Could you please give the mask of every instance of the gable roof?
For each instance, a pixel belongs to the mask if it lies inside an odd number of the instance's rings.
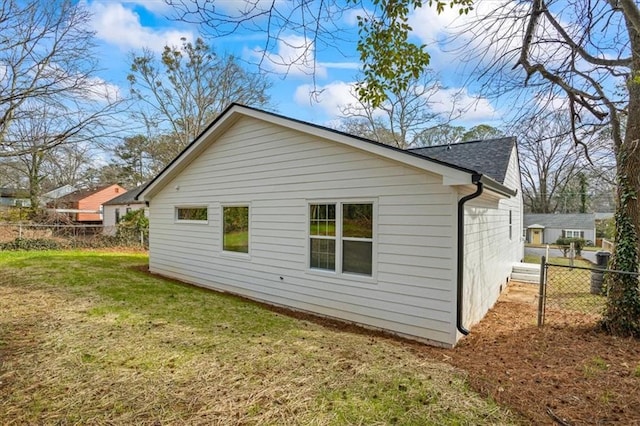
[[[517,189],[508,188],[488,175],[464,165],[449,163],[440,159],[428,156],[409,150],[402,149],[325,127],[250,107],[233,103],[227,107],[224,111],[169,164],[144,187],[136,199],[149,199],[162,188],[205,150],[221,135],[242,117],[250,117],[301,132],[366,151],[379,156],[390,159],[433,173],[441,175],[444,185],[470,185],[477,182],[482,182],[485,188],[500,195],[509,197],[517,194]]]
[[[143,184],[116,197],[102,204],[105,205],[123,205],[135,203],[143,203],[136,198],[145,187],[145,184]]]
[[[56,188],[43,194],[42,193],[42,198],[53,199],[58,199],[66,195],[74,192],[79,190],[71,185],[67,184],[66,185]]]
[[[595,229],[595,214],[524,214],[524,227],[528,227],[535,224],[544,226],[545,228],[568,229]]]
[[[475,170],[492,178],[498,182],[504,184],[509,163],[513,149],[516,145],[516,141],[515,137],[506,137],[502,138],[472,141],[453,144],[412,149],[409,151],[431,158],[436,159],[454,165],[463,166]]]
[[[117,184],[111,184],[109,185],[105,185],[90,189],[84,189],[78,190],[63,196],[58,199],[58,201],[63,202],[72,202],[79,201],[92,195],[102,191]]]

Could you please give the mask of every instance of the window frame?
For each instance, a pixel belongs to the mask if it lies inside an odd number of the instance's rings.
[[[565,229],[564,232],[565,238],[579,238],[584,239],[584,231],[579,229]],[[573,235],[576,233],[579,235],[577,237]],[[571,233],[572,236],[569,236],[568,233]]]
[[[375,198],[331,198],[329,199],[308,199],[306,203],[305,225],[306,229],[305,250],[306,254],[305,259],[305,271],[310,274],[324,276],[332,276],[337,278],[366,283],[377,283],[377,274],[378,258],[377,254],[378,236],[378,200]],[[311,235],[310,227],[311,221],[310,206],[317,204],[334,204],[336,207],[336,213],[335,236],[330,238],[335,240],[335,270],[330,270],[311,267],[311,240],[314,236],[315,238],[326,239],[321,236],[315,236]],[[372,239],[350,237],[344,237],[343,233],[344,205],[351,204],[372,204]],[[371,275],[367,275],[343,271],[343,241],[370,241],[372,250],[371,259]]]
[[[228,203],[220,203],[220,241],[219,246],[221,255],[237,258],[250,259],[252,250],[251,248],[252,244],[251,232],[252,228],[252,212],[251,203],[247,202],[230,202]],[[248,214],[248,235],[247,252],[242,252],[227,250],[224,249],[224,209],[231,207],[247,207],[248,209],[247,216]]]
[[[196,204],[198,205],[178,205],[174,206],[174,223],[179,223],[184,224],[188,223],[193,224],[208,224],[209,222],[210,206],[208,205]],[[203,208],[207,210],[207,220],[191,219],[178,219],[178,213],[179,209],[201,209]]]

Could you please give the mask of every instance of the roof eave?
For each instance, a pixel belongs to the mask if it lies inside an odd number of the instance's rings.
[[[398,149],[331,130],[282,116],[236,104],[233,104],[215,120],[179,155],[154,178],[147,185],[136,198],[137,200],[148,201],[172,179],[176,176],[196,157],[208,147],[207,140],[213,140],[236,122],[242,117],[246,116],[265,121],[291,129],[302,131],[315,136],[367,151],[441,176],[445,185],[463,185],[472,183],[472,175],[476,173],[471,170],[439,161]],[[497,182],[493,181],[495,185],[490,182],[489,187],[502,187]]]
[[[516,196],[518,192],[517,191],[506,186],[483,174],[480,179],[486,189],[491,191],[499,195],[504,196],[510,198]]]

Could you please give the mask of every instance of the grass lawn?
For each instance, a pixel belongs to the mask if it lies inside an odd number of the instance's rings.
[[[247,301],[151,276],[140,270],[148,262],[145,254],[129,254],[69,251],[65,252],[0,252],[0,424],[297,424],[314,425],[337,424],[469,424],[515,424],[521,419],[471,391],[463,373],[446,364],[434,361],[398,340],[337,330],[283,315]]]

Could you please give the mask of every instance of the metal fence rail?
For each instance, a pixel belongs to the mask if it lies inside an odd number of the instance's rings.
[[[139,229],[118,225],[114,226],[90,225],[46,224],[16,223],[0,223],[0,250],[56,248],[95,248],[121,246],[132,247],[148,247],[148,229]]]
[[[607,294],[604,277],[608,274],[619,274],[639,276],[639,274],[603,268],[562,265],[546,263],[544,256],[542,260],[539,298],[538,321],[539,326],[549,323],[591,324],[601,320],[606,306]]]

